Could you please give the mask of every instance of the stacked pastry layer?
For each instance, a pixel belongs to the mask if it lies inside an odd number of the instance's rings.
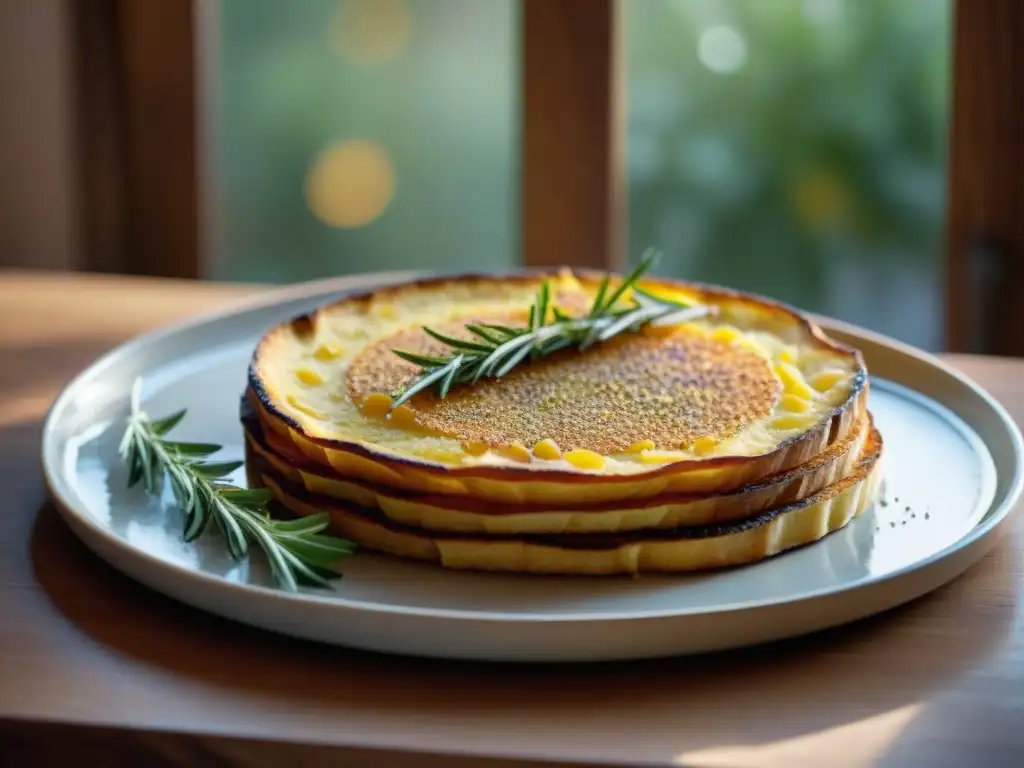
[[[421,371],[396,353],[396,348],[433,358],[453,351],[422,328],[426,325],[450,337],[469,338],[466,325],[521,326],[529,322],[528,312],[544,276],[524,275],[510,278],[467,277],[405,284],[349,297],[273,329],[262,339],[251,365],[240,418],[246,434],[249,483],[270,488],[278,505],[297,515],[328,511],[334,533],[371,549],[454,568],[539,573],[600,574],[698,570],[749,563],[816,541],[846,525],[874,502],[880,483],[882,441],[867,410],[868,376],[860,354],[831,340],[810,320],[791,309],[752,295],[665,280],[644,280],[642,288],[651,295],[707,309],[703,316],[680,323],[628,332],[582,351],[572,348],[526,361],[501,377],[463,384],[444,394],[427,388],[396,408],[394,399]],[[566,272],[549,276],[552,303],[565,316],[581,316],[600,289],[600,276]]]

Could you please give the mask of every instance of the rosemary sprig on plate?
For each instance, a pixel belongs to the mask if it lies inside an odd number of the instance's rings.
[[[255,542],[266,554],[276,585],[294,593],[300,584],[331,587],[329,580],[341,576],[331,568],[355,550],[355,543],[320,533],[329,525],[328,513],[288,520],[271,520],[267,506],[271,496],[267,489],[241,489],[224,480],[243,464],[239,461],[210,462],[205,459],[222,448],[218,444],[173,441],[164,437],[186,416],[184,409],[162,419],[152,420],[139,406],[139,384],[137,380],[131,393],[131,412],[119,449],[120,457],[129,469],[128,488],[134,487],[140,480],[148,494],[158,493],[165,476],[169,481],[176,500],[185,514],[183,535],[186,542],[193,542],[215,525],[223,537],[232,559],[241,560],[247,556],[250,542]]]
[[[711,311],[709,307],[676,302],[652,295],[636,286],[639,280],[657,260],[657,253],[649,249],[643,255],[638,265],[612,290],[609,275],[601,281],[589,313],[580,317],[570,317],[552,304],[549,281],[543,282],[529,311],[529,324],[519,328],[489,324],[466,324],[472,338],[459,338],[443,334],[429,327],[423,329],[427,334],[453,349],[449,356],[432,356],[396,349],[395,354],[421,368],[415,379],[393,398],[392,410],[432,385],[443,399],[453,386],[476,382],[483,378],[501,378],[520,364],[572,347],[582,351],[596,343],[604,342],[622,333],[638,331],[645,326],[662,326],[676,324],[702,317]],[[618,306],[621,298],[632,288],[632,305]]]

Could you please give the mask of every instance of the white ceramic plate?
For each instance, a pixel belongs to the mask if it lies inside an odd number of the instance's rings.
[[[663,656],[735,647],[791,636],[847,622],[903,604],[958,576],[994,545],[1022,489],[1022,436],[1002,408],[978,386],[934,358],[863,330],[824,321],[831,332],[863,349],[873,379],[870,405],[884,439],[885,499],[847,527],[816,544],[749,567],[698,576],[653,576],[638,578],[557,578],[459,573],[364,552],[347,561],[335,591],[309,590],[293,595],[273,589],[261,554],[240,565],[230,561],[215,538],[188,545],[181,542],[181,517],[169,497],[148,499],[141,489],[125,490],[126,475],[116,454],[133,378],[142,376],[144,408],[156,418],[186,406],[189,414],[174,433],[180,439],[222,443],[224,459],[242,457],[242,440],[237,415],[249,357],[257,340],[269,326],[338,296],[329,282],[283,293],[281,298],[141,337],[105,356],[69,384],[52,407],[43,431],[43,464],[49,487],[70,528],[100,557],[136,580],[185,603],[245,623],[296,636],[370,650],[463,659],[551,661],[584,661]]]

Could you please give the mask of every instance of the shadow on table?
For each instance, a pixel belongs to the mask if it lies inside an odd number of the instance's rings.
[[[1015,599],[996,606],[967,597],[977,590],[1013,596],[1011,556],[992,557],[937,593],[895,611],[811,636],[748,649],[677,659],[596,665],[497,665],[421,660],[344,650],[249,628],[181,605],[120,575],[82,546],[48,504],[40,510],[31,534],[30,553],[38,582],[66,619],[98,643],[156,669],[243,697],[248,705],[265,699],[268,709],[336,713],[339,725],[347,713],[376,711],[410,715],[418,727],[437,726],[457,738],[490,726],[503,727],[530,753],[570,730],[596,755],[611,758],[628,749],[635,759],[664,761],[721,747],[750,747],[792,739],[862,721],[926,700],[932,692],[981,667],[1010,635],[1016,610]],[[679,734],[668,754],[665,733]],[[331,731],[326,726],[321,738],[330,741]],[[628,720],[628,740],[623,737],[624,721]]]

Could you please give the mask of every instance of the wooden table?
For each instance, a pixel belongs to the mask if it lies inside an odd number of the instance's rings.
[[[114,572],[77,541],[45,500],[38,460],[41,418],[62,385],[103,351],[144,330],[248,297],[258,288],[148,280],[0,272],[0,472],[3,512],[0,516],[0,753],[10,765],[76,760],[78,764],[131,765],[224,764],[269,765],[513,765],[533,759],[575,764],[670,765],[1011,765],[1024,756],[1024,614],[1020,609],[1024,521],[983,561],[954,583],[904,608],[848,627],[754,649],[672,661],[561,668],[507,667],[391,658],[305,643],[246,628],[174,603]],[[1024,417],[1024,362],[956,356],[950,360],[990,389],[1019,420]]]

